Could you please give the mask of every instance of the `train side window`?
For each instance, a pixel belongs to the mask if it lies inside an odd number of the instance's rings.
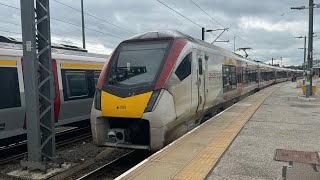
[[[238,72],[237,77],[238,83],[243,83],[243,78],[242,73],[243,75],[243,69],[241,68],[239,68],[239,74]]]
[[[246,78],[246,70],[243,66],[242,68],[242,84],[247,84],[246,81],[247,81]]]
[[[231,81],[232,89],[236,89],[237,81],[236,71],[236,67],[235,66],[231,66]]]
[[[67,87],[67,96],[68,98],[72,98],[87,97],[89,94],[89,90],[87,81],[86,72],[84,71],[66,71],[65,74],[66,83]]]
[[[96,87],[98,81],[101,71],[94,71],[94,87]]]
[[[257,81],[257,71],[254,69],[252,70],[251,71],[250,79],[252,80],[249,80],[253,83],[256,83]]]
[[[249,72],[248,68],[244,68],[244,84],[249,84],[250,83],[249,78]]]
[[[227,65],[223,65],[223,88],[224,92],[229,91],[233,89],[236,89],[237,80],[236,77],[236,67],[234,66]]]
[[[191,74],[191,65],[192,53],[189,53],[182,61],[176,70],[175,73],[181,82],[183,80]]]
[[[0,89],[0,97],[1,101],[0,102],[0,109],[10,108],[19,107],[21,106],[20,93],[19,89],[19,85],[17,69],[16,67],[0,67],[0,83],[2,87]]]
[[[222,69],[223,75],[223,91],[225,92],[229,90],[231,88],[228,88],[232,85],[230,83],[229,70],[230,72],[229,66],[227,66],[223,65]]]
[[[200,58],[198,59],[199,71],[199,75],[202,75],[203,73],[202,59]]]

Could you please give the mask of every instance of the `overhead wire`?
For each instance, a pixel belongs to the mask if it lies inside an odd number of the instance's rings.
[[[184,15],[180,13],[166,4],[159,0],[155,0],[157,1],[171,10],[178,14],[182,17],[186,19],[194,24],[199,27],[201,28],[204,26],[202,26],[190,19]]]
[[[190,0],[191,2],[203,12],[210,18],[222,27],[226,29],[226,27],[224,25],[214,18],[202,8],[197,3],[192,0]],[[237,37],[242,40],[248,44],[256,46],[255,44],[250,42],[246,40],[240,36],[233,33],[229,31],[228,32],[230,33],[236,37]],[[270,58],[265,57],[260,54],[258,55],[261,56],[269,60]],[[259,54],[257,53],[255,52],[255,54]]]
[[[21,25],[7,21],[3,20],[0,20],[2,22],[3,22],[13,25],[17,26],[21,26]]]
[[[182,14],[177,11],[168,5],[163,2],[159,0],[155,0],[157,1],[171,10],[178,14],[182,17],[186,19],[194,24],[199,27],[201,28],[204,27],[199,24],[195,22],[189,18]],[[217,37],[217,35],[216,35],[211,32],[211,34]],[[223,38],[219,38],[221,39],[225,41],[227,41],[223,39]]]
[[[10,31],[4,30],[0,30],[0,32],[4,32],[14,34],[23,35],[21,33]]]
[[[102,34],[112,37],[119,39],[124,39],[124,38],[108,33],[96,30],[91,28],[85,27],[85,29],[89,30]],[[61,22],[81,28],[82,26],[66,21],[56,18],[52,17],[49,17],[53,20]],[[8,7],[13,9],[20,10],[22,9],[13,6],[1,3],[0,4],[0,5]]]
[[[132,34],[135,34],[135,32],[134,32],[122,27],[110,22],[105,20],[101,18],[96,16],[96,15],[91,14],[85,11],[82,13],[86,14],[86,15],[99,20],[103,22],[111,25],[118,28],[123,30]],[[74,10],[79,12],[81,13],[82,11],[69,5],[64,3],[57,0],[54,0],[54,2],[55,2],[62,5]]]
[[[62,37],[76,40],[81,41],[82,41],[81,39],[74,37],[61,34],[52,32],[53,35],[56,35]],[[16,23],[13,23],[8,21],[2,20],[0,18],[0,22],[4,22],[9,24],[21,27],[21,25]],[[10,33],[17,34],[21,35],[21,33],[14,32],[10,31],[6,31],[2,30],[1,31]],[[85,41],[93,44],[96,44],[97,42],[90,41],[87,40]]]
[[[217,23],[222,27],[225,28],[220,22],[215,19],[210,15],[203,9],[197,4],[192,0],[190,1],[196,6],[207,15],[213,20]]]
[[[86,27],[84,28],[88,30],[89,30],[102,34],[110,36],[116,38],[120,39],[124,39],[124,38],[108,33],[107,33],[93,29]],[[59,19],[51,17],[51,19],[57,21],[65,23],[71,25],[78,27],[80,27],[81,29],[82,26],[66,21]]]
[[[168,5],[159,0],[155,0],[157,1],[166,7],[178,14],[182,17],[186,19],[197,26],[201,28],[204,27],[199,24],[195,22],[189,18],[182,14],[177,11]],[[227,42],[228,44],[232,45],[232,44],[224,39],[220,37],[220,39],[222,39],[222,40]],[[216,35],[211,32],[211,34],[217,37],[217,35]]]
[[[4,4],[0,2],[0,5],[4,6],[18,10],[19,10],[21,9],[10,5]]]

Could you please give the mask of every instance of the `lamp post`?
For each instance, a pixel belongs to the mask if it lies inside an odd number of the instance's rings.
[[[298,7],[291,7],[291,9],[301,10],[305,9],[309,9],[309,24],[308,43],[308,67],[307,74],[306,93],[306,97],[309,98],[312,94],[312,73],[313,57],[312,53],[313,55],[312,49],[313,51],[313,9],[316,8],[320,8],[320,4],[314,4],[314,0],[309,0],[309,7],[304,6]]]
[[[313,14],[314,0],[309,0],[309,31],[308,35],[309,39],[308,40],[308,69],[307,76],[306,93],[306,97],[309,98],[312,94],[312,78],[313,72],[312,74],[313,57],[312,52],[313,54]]]
[[[86,48],[85,39],[85,31],[84,16],[84,11],[83,0],[81,0],[81,10],[82,24],[82,34],[83,46],[84,50]]]

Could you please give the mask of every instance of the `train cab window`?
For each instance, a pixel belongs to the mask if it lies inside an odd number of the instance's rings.
[[[67,94],[68,98],[71,98],[84,97],[89,95],[88,83],[87,82],[86,72],[84,71],[66,71],[65,73],[67,89]]]
[[[160,40],[158,41],[149,41],[135,42],[121,43],[115,55],[115,59],[113,59],[111,65],[110,70],[108,73],[108,79],[107,84],[116,87],[126,88],[129,87],[135,87],[150,86],[154,84],[163,65],[166,57],[169,52],[171,41],[167,40]]]
[[[0,105],[0,109],[10,108],[19,107],[21,106],[20,94],[19,87],[19,83],[18,79],[17,68],[13,67],[0,67],[0,82],[2,87],[0,89],[0,100],[1,98]]]
[[[176,70],[175,73],[178,77],[181,82],[183,80],[191,74],[191,65],[192,53],[189,53],[182,61]]]
[[[202,75],[203,74],[203,70],[202,59],[200,58],[198,59],[199,71],[199,75]]]
[[[100,75],[101,71],[94,71],[94,86],[96,86]]]

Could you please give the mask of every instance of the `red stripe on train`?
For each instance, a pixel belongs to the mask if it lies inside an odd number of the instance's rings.
[[[172,46],[167,58],[164,66],[159,77],[154,89],[155,90],[159,89],[163,87],[174,65],[182,50],[187,43],[187,41],[182,39],[175,39]]]
[[[54,82],[56,95],[54,101],[54,121],[57,122],[58,122],[58,120],[60,108],[61,103],[60,98],[59,84],[58,79],[57,68],[57,64],[55,59],[52,59],[52,69],[54,77]],[[22,75],[24,79],[23,73],[24,71],[23,64],[23,56],[21,59],[22,71]],[[24,119],[24,123],[23,128],[26,129],[26,114],[25,112]]]
[[[108,61],[108,63],[105,63],[103,68],[100,74],[96,88],[100,89],[101,91],[102,89],[102,87],[105,81],[106,81],[106,77],[109,69],[110,68],[111,60],[112,59],[113,59],[114,54],[113,52]]]
[[[59,84],[58,79],[57,64],[55,59],[52,59],[52,69],[54,77],[55,91],[56,92],[55,95],[56,95],[54,101],[54,118],[55,122],[58,122],[58,120],[60,108],[61,103],[60,98]]]

